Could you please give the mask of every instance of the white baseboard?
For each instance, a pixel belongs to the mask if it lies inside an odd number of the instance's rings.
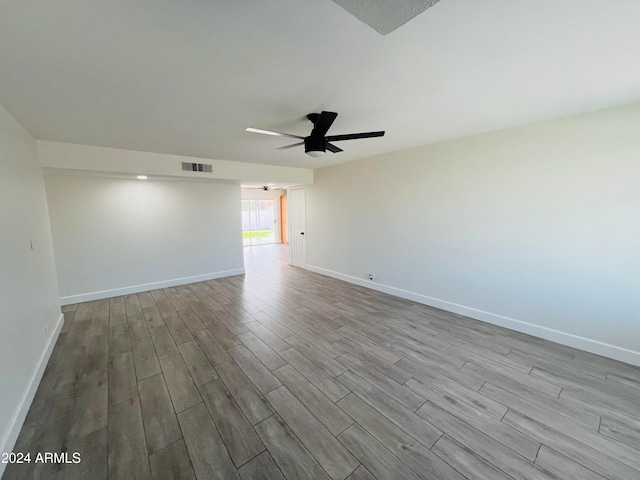
[[[245,274],[245,268],[230,270],[174,279],[163,281],[105,290],[65,296],[60,298],[61,305],[67,305],[108,298],[158,289],[166,288],[209,280],[231,276]]]
[[[640,352],[609,344],[592,339],[538,325],[485,311],[390,286],[377,283],[356,277],[307,264],[306,268],[310,271],[385,293],[406,299],[485,322],[544,339],[630,364],[640,366]]]
[[[61,313],[42,353],[35,369],[31,377],[28,388],[24,393],[20,404],[14,414],[10,422],[8,430],[4,435],[0,444],[0,452],[11,452],[14,447],[30,408],[50,357],[64,323],[64,315]],[[0,463],[0,477],[2,477],[6,464]]]

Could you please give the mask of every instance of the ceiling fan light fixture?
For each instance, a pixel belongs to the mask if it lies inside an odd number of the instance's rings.
[[[310,151],[305,151],[305,154],[310,157],[313,158],[318,158],[323,156],[327,153],[326,152],[325,150],[308,150]]]
[[[318,137],[311,135],[306,137],[304,141],[305,149],[305,154],[310,157],[314,158],[318,158],[324,156],[326,152],[326,141],[324,137]]]

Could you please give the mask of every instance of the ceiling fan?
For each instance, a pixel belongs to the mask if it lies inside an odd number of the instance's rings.
[[[251,189],[265,191],[283,190],[286,188],[279,186],[275,186],[272,184],[268,184],[266,185],[261,185],[263,186],[255,185],[242,185],[240,186],[244,189]]]
[[[323,111],[320,113],[311,113],[306,116],[314,125],[312,130],[309,136],[305,137],[297,135],[277,132],[253,128],[247,128],[246,131],[256,133],[294,138],[302,140],[301,142],[273,149],[275,150],[284,150],[303,145],[307,156],[315,158],[323,156],[327,150],[336,153],[344,151],[330,142],[383,136],[386,132],[382,131],[327,136],[326,134],[336,118],[338,114],[334,112]]]

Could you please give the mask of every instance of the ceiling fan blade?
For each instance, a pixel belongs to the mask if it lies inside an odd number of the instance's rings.
[[[324,137],[338,115],[338,114],[334,112],[322,111],[314,125],[314,127],[311,133],[311,136]]]
[[[343,151],[342,149],[328,142],[326,144],[326,149],[334,153],[338,153]]]
[[[353,134],[349,134],[328,136],[326,138],[328,142],[347,140],[358,139],[365,138],[378,137],[384,136],[385,131],[378,131],[376,132],[369,132]]]
[[[297,135],[271,131],[253,128],[250,127],[245,130],[248,132],[257,133],[275,136],[281,136],[300,139],[304,139],[305,137]]]
[[[285,146],[272,149],[272,150],[277,151],[284,150],[292,148],[299,146],[304,145],[304,141],[302,142],[301,142]]]

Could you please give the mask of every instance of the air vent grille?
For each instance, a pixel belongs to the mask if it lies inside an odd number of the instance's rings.
[[[182,171],[198,172],[207,173],[212,173],[212,164],[193,163],[185,162],[181,162],[181,167]]]

